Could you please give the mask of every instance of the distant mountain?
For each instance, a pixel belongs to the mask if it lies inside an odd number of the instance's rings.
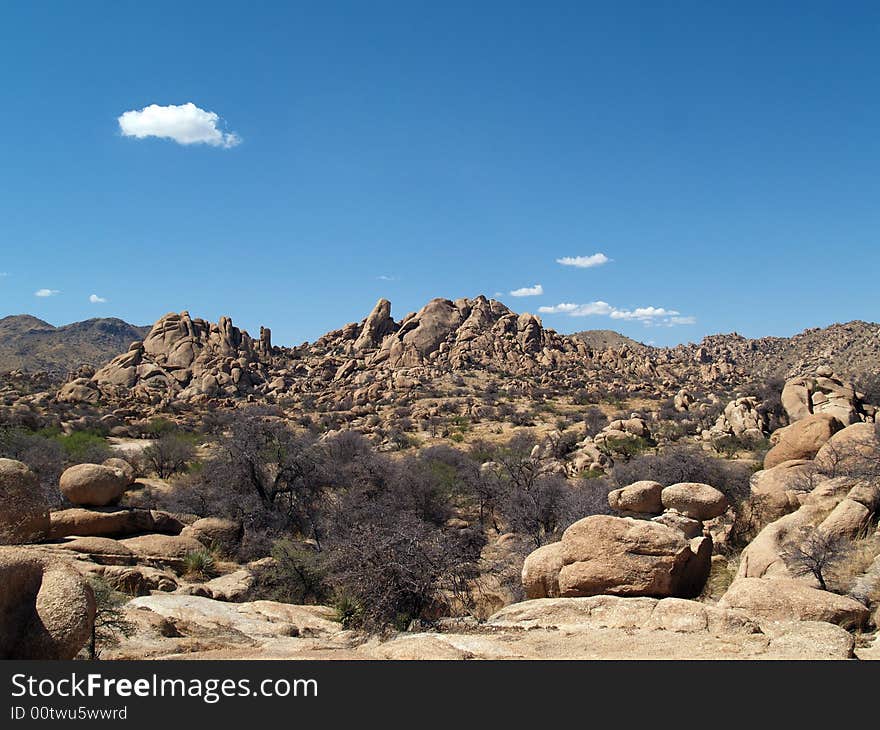
[[[577,332],[568,336],[575,338],[583,342],[593,349],[604,349],[608,348],[615,349],[625,346],[635,349],[646,349],[646,345],[612,330],[595,329]]]
[[[121,351],[126,350],[133,341],[143,339],[149,331],[150,327],[138,327],[116,318],[97,318],[57,327],[30,315],[15,315],[0,319],[0,372],[12,370],[45,371],[64,374],[84,364],[101,366]]]

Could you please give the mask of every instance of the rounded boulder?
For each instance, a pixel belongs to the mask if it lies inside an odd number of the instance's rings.
[[[661,495],[662,504],[665,509],[672,509],[692,519],[703,521],[715,518],[723,514],[729,508],[729,501],[721,491],[707,484],[690,482],[685,482],[671,485],[663,489]]]
[[[104,506],[117,502],[131,482],[122,470],[98,464],[80,464],[69,468],[62,474],[59,485],[62,493],[72,504],[84,506]]]

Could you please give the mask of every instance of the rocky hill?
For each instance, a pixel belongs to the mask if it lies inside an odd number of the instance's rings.
[[[598,349],[628,347],[634,349],[647,349],[648,346],[635,340],[612,330],[587,330],[573,333],[568,337],[579,339],[593,349]]]
[[[140,411],[160,412],[186,403],[186,409],[257,401],[282,407],[289,417],[332,413],[332,422],[361,428],[385,409],[422,422],[442,414],[486,421],[510,421],[512,407],[534,408],[552,398],[571,407],[591,403],[655,402],[655,409],[685,390],[705,400],[755,392],[755,384],[803,374],[823,366],[856,383],[867,371],[876,374],[880,356],[879,325],[857,322],[808,331],[791,338],[748,339],[736,334],[708,336],[700,343],[659,349],[610,337],[588,338],[558,334],[529,313],[517,314],[498,301],[481,296],[453,301],[438,298],[398,321],[391,316],[391,302],[381,299],[367,317],[295,348],[273,346],[269,329],[263,328],[256,340],[225,317],[216,324],[192,317],[187,311],[163,316],[143,339],[138,339],[100,369],[72,374],[56,396],[63,403],[137,404]]]
[[[0,319],[0,371],[16,370],[43,371],[62,375],[84,364],[98,366],[103,364],[127,347],[132,341],[142,339],[149,331],[150,327],[138,327],[115,318],[99,318],[57,327],[30,315],[16,315]]]

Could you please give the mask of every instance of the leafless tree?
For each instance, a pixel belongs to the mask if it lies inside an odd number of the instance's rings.
[[[175,432],[167,432],[162,435],[143,451],[143,457],[147,464],[161,480],[185,471],[189,463],[195,457],[195,449],[189,437]]]
[[[780,554],[790,572],[795,576],[814,575],[822,590],[828,590],[826,580],[830,572],[846,558],[851,548],[851,542],[842,536],[827,533],[819,528],[809,527],[800,530],[784,543]]]

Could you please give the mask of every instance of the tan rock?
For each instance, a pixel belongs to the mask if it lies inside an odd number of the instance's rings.
[[[205,550],[205,545],[190,537],[149,534],[125,539],[120,542],[131,550],[138,558],[173,564],[179,564],[189,554]]]
[[[94,596],[86,581],[65,561],[48,557],[30,548],[0,548],[0,617],[0,659],[67,660],[74,658],[90,636],[95,614]]]
[[[181,536],[194,538],[206,546],[220,550],[229,555],[234,554],[238,548],[243,535],[243,527],[241,522],[229,519],[209,517],[200,519],[185,527],[181,532]]]
[[[848,628],[856,628],[866,624],[870,613],[864,605],[850,598],[814,588],[802,581],[789,578],[775,577],[771,578],[738,578],[731,585],[717,605],[722,608],[737,609],[759,621],[785,621],[795,619],[801,621],[824,621]]]
[[[671,509],[693,519],[703,521],[722,515],[730,506],[725,494],[707,484],[688,482],[671,485],[663,489],[661,494],[662,504],[665,509]]]
[[[631,596],[692,596],[701,589],[693,584],[694,576],[702,572],[702,566],[696,566],[701,561],[706,562],[705,571],[707,575],[710,556],[701,550],[699,554],[695,554],[681,532],[655,522],[599,515],[595,515],[576,522],[565,531],[561,543],[563,566],[558,576],[560,596],[588,596],[600,594]]]
[[[123,537],[145,532],[153,532],[180,531],[181,527],[180,523],[175,521],[172,525],[165,521],[156,519],[156,515],[164,514],[142,509],[97,508],[96,509],[72,508],[53,512],[49,515],[51,524],[49,532],[51,539],[58,539],[69,536],[93,537]]]
[[[662,484],[656,481],[644,480],[635,482],[622,488],[611,491],[608,496],[609,506],[616,511],[624,513],[647,514],[657,515],[664,510],[661,501]]]
[[[19,544],[43,541],[48,536],[49,530],[49,510],[48,501],[42,493],[36,476],[24,463],[10,459],[0,458],[0,544]]]
[[[666,511],[662,514],[651,519],[653,521],[681,531],[685,538],[690,539],[702,535],[703,529],[703,524],[701,521],[692,519],[675,511]]]
[[[118,501],[130,483],[125,473],[121,470],[95,464],[80,464],[68,468],[61,476],[59,485],[62,493],[72,504],[85,506],[105,506]]]
[[[880,469],[880,437],[877,424],[871,423],[857,423],[835,433],[828,442],[821,447],[815,458],[816,466],[823,472],[833,476],[844,475],[855,476],[876,475]]]
[[[819,413],[806,416],[788,426],[775,431],[772,438],[775,445],[765,455],[764,468],[769,469],[784,462],[802,459],[812,459],[820,449],[842,426],[839,420],[830,414],[824,413]]]
[[[133,483],[136,475],[134,467],[127,460],[117,457],[111,457],[102,462],[102,465],[122,472],[129,484]]]
[[[817,475],[813,461],[802,459],[783,462],[755,473],[750,479],[750,491],[757,509],[761,512],[759,518],[764,522],[772,521],[799,508],[804,498],[823,477]]]
[[[116,540],[102,537],[84,537],[62,542],[59,547],[67,550],[86,555],[94,562],[102,564],[124,565],[133,563],[135,556],[131,549]]]
[[[522,583],[527,597],[533,599],[559,596],[559,588],[558,575],[563,566],[562,549],[561,541],[545,545],[531,552],[524,561],[522,572]]]

